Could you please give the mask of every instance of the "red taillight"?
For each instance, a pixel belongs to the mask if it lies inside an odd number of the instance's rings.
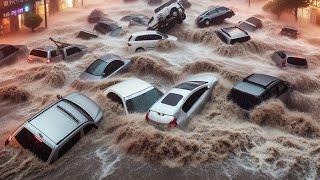
[[[177,123],[177,119],[174,118],[169,124],[169,128],[176,128],[178,124]]]
[[[145,120],[148,121],[150,121],[149,116],[148,118],[149,113],[149,111],[145,116]]]
[[[34,136],[41,144],[43,142],[42,139],[41,139],[38,137],[34,135]]]

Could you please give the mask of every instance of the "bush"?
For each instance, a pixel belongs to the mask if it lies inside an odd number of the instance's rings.
[[[33,33],[35,28],[36,29],[38,27],[39,27],[43,20],[41,16],[37,14],[33,13],[28,13],[30,14],[26,14],[25,17],[24,21],[24,25],[32,30]]]

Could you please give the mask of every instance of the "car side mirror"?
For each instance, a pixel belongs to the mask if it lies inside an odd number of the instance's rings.
[[[58,94],[57,97],[58,101],[59,100],[63,98],[62,95]]]

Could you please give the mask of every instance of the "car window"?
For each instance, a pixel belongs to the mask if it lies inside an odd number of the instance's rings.
[[[94,127],[94,125],[93,124],[89,124],[83,127],[83,132],[85,135],[89,133]]]
[[[30,53],[30,55],[38,57],[47,58],[48,56],[47,57],[47,52],[42,50],[32,50]]]
[[[106,67],[104,72],[106,77],[107,76],[108,76],[115,72],[117,70],[124,65],[124,62],[119,60],[114,60],[116,61],[113,61],[106,66],[108,67]]]
[[[291,57],[290,56],[287,60],[288,63],[293,65],[302,66],[306,66],[307,64],[307,60],[303,58]]]
[[[62,157],[65,153],[66,153],[80,140],[81,136],[80,131],[78,132],[63,145],[60,149],[58,154],[58,158]]]
[[[68,56],[81,52],[81,49],[77,47],[74,47],[70,48],[66,50],[67,56]]]
[[[217,36],[225,43],[228,44],[228,38],[225,36],[219,31],[215,33],[218,35]]]
[[[56,57],[57,55],[57,51],[56,50],[52,50],[51,53],[51,57]]]
[[[183,111],[187,113],[191,108],[197,101],[208,89],[209,88],[205,87],[197,91],[188,98],[184,104],[182,108],[183,110]]]
[[[275,86],[273,87],[267,91],[264,97],[266,99],[268,99],[273,97],[277,97],[278,95],[278,91],[277,86]]]
[[[278,51],[277,53],[283,60],[286,56],[286,54],[282,51]]]
[[[162,39],[162,36],[158,35],[149,35],[149,40],[158,40]]]
[[[127,108],[129,113],[141,113],[145,112],[158,100],[163,96],[163,93],[157,89],[155,88],[153,88],[153,89],[141,95],[135,97],[126,101]]]
[[[147,35],[144,35],[136,37],[135,41],[143,41],[148,40],[148,39]]]
[[[93,75],[97,76],[101,76],[104,72],[107,65],[108,64],[104,61],[99,59],[95,61],[87,68],[86,72]]]
[[[116,94],[112,92],[110,92],[109,94],[108,92],[107,98],[108,98],[112,101],[118,104],[122,105],[122,107],[124,107],[122,99]]]
[[[44,161],[47,161],[50,156],[52,149],[43,142],[35,137],[35,135],[25,128],[23,128],[15,137],[15,138],[20,145],[26,149],[30,150],[32,152],[39,158]]]
[[[176,106],[183,97],[182,95],[177,94],[173,93],[169,93],[161,102],[161,103],[172,106]]]

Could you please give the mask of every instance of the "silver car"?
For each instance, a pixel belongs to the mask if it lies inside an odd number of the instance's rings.
[[[95,61],[81,74],[79,78],[83,80],[98,80],[110,77],[118,73],[124,72],[127,71],[131,64],[132,64],[131,60],[127,59],[122,59],[118,56],[113,54],[108,54]]]
[[[62,156],[78,142],[81,137],[89,132],[93,128],[97,128],[97,125],[103,116],[102,110],[96,103],[86,96],[79,93],[72,93],[63,98],[60,96],[58,101],[52,104],[31,118],[22,125],[6,140],[5,145],[9,144],[10,142],[14,140],[24,148],[32,152],[40,159],[46,162],[50,163],[56,160]]]
[[[204,73],[202,74],[198,74],[191,77],[179,84],[173,88],[151,107],[146,115],[146,121],[153,125],[162,130],[169,129],[177,127],[182,128],[186,127],[188,123],[188,119],[199,111],[205,104],[210,98],[212,93],[213,87],[218,83],[218,79],[214,75],[210,73]]]
[[[161,91],[154,87],[150,84],[142,80],[135,78],[122,82],[117,84],[110,87],[105,91],[105,95],[112,101],[121,105],[124,107],[126,114],[133,113],[143,113],[147,112],[150,107],[158,100],[164,95]]]

